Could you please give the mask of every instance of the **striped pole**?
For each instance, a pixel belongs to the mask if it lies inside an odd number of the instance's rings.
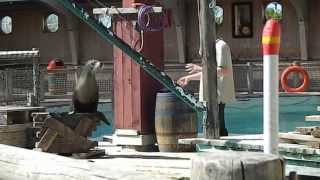
[[[263,86],[264,102],[263,107],[264,129],[264,152],[271,154],[278,154],[278,146],[279,138],[278,140],[279,122],[279,98],[278,94],[279,90],[279,74],[278,69],[279,60],[280,38],[280,24],[278,20],[271,19],[266,22],[263,31],[262,43],[263,47],[263,64],[264,68],[263,73]]]

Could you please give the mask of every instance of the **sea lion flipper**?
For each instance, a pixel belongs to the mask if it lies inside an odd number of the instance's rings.
[[[103,121],[105,124],[110,125],[111,125],[111,124],[104,114],[101,112],[97,111],[96,115],[98,119]]]

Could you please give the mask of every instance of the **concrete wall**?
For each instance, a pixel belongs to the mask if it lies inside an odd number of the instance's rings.
[[[38,8],[33,8],[10,10],[6,10],[4,9],[0,11],[0,17],[8,15],[12,17],[13,21],[13,33],[9,35],[0,34],[0,50],[29,50],[33,48],[40,48],[41,54],[41,58],[42,62],[46,62],[52,58],[56,58],[69,59],[70,55],[68,52],[68,42],[65,37],[66,35],[64,23],[64,19],[59,18],[61,22],[59,31],[55,33],[47,33],[43,32],[42,27],[43,18],[52,11],[44,7],[43,8],[37,7]]]
[[[71,56],[68,34],[66,27],[66,21],[64,15],[59,15],[60,26],[58,32],[52,33],[44,32],[42,27],[43,25],[43,19],[45,16],[53,11],[45,6],[37,5],[32,7],[4,10],[0,10],[0,17],[8,15],[13,18],[13,33],[9,35],[0,34],[0,50],[26,50],[34,48],[40,48],[41,56],[41,62],[46,63],[53,58],[61,58],[67,63],[71,63]],[[113,58],[112,51],[112,46],[106,43],[94,32],[86,25],[84,23],[80,23],[79,28],[79,59],[81,63],[89,59],[94,58],[104,61],[112,62]]]
[[[247,38],[234,38],[232,35],[232,3],[242,1],[236,0],[227,0],[229,1],[218,0],[217,4],[223,7],[224,11],[224,21],[222,25],[217,29],[217,36],[224,39],[230,46],[232,51],[233,59],[235,60],[262,59],[261,46],[261,37],[263,26],[263,3],[260,1],[252,0],[253,16],[253,37]],[[299,58],[298,24],[296,18],[295,10],[287,0],[283,0],[284,10],[284,18],[282,22],[283,27],[281,53],[281,58],[287,58],[285,59],[295,58]],[[187,38],[188,56],[190,59],[194,59],[199,58],[197,54],[199,45],[197,12],[196,5],[196,1],[188,1],[187,26]]]
[[[48,8],[44,6],[37,5],[31,7],[12,10],[1,9],[0,16],[9,15],[13,17],[13,34],[9,35],[0,35],[0,50],[30,49],[34,47],[40,48],[41,54],[42,62],[46,63],[50,58],[63,58],[67,63],[71,63],[71,55],[68,36],[65,26],[65,20],[63,16],[60,16],[60,30],[56,33],[43,33],[42,26],[43,17],[52,11]],[[230,46],[232,51],[233,59],[237,61],[252,59],[261,59],[261,34],[263,26],[263,4],[262,0],[251,0],[253,9],[253,37],[249,38],[234,38],[232,35],[232,3],[242,1],[238,0],[218,0],[218,4],[224,8],[224,21],[222,25],[218,30],[218,36],[223,38]],[[79,57],[80,63],[93,58],[112,63],[113,59],[113,47],[105,42],[85,24],[80,23],[79,28]],[[298,24],[295,10],[288,0],[283,0],[284,10],[284,18],[282,22],[283,28],[282,35],[281,58],[288,59],[297,59],[300,55],[299,47]],[[186,47],[187,61],[199,61],[198,50],[199,46],[197,6],[196,1],[192,0],[186,0]],[[320,59],[320,53],[318,49],[320,48],[320,26],[318,22],[318,10],[320,7],[318,0],[309,0],[310,13],[309,38],[309,48],[310,58],[316,59]],[[173,21],[173,27],[165,30],[165,61],[169,63],[178,63],[178,57],[176,32]]]
[[[85,62],[86,60],[94,58],[102,61],[113,62],[113,46],[108,43],[107,43],[102,39],[100,37],[97,33],[93,31],[90,27],[83,23],[80,23],[80,27],[79,36],[80,36],[79,43],[79,57],[81,62]]]
[[[309,38],[308,36],[309,42],[309,56],[313,59],[320,59],[320,26],[319,19],[320,1],[318,0],[310,0],[309,9]]]

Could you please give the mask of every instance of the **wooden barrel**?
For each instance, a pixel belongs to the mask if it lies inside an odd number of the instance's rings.
[[[155,120],[155,128],[157,140],[160,152],[186,152],[195,151],[195,145],[184,145],[178,144],[178,139],[187,138],[193,138],[197,136],[197,123],[196,112],[190,108],[187,104],[184,103],[173,94],[166,92],[158,92],[156,101]]]

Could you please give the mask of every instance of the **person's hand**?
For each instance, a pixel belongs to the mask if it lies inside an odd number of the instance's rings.
[[[191,63],[190,63],[185,66],[186,70],[189,74],[197,73],[202,71],[202,67],[198,65]]]
[[[178,84],[183,87],[187,85],[189,83],[190,79],[189,80],[188,76],[184,76],[182,77],[177,80],[177,84]]]

